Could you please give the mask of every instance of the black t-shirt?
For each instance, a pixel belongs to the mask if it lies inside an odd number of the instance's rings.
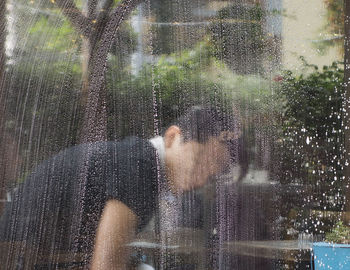
[[[26,240],[46,250],[73,250],[81,252],[92,250],[94,238],[99,219],[106,201],[110,199],[115,199],[122,202],[135,212],[139,219],[139,228],[147,224],[156,207],[158,195],[158,177],[156,152],[153,146],[147,141],[132,137],[119,142],[102,142],[80,145],[64,150],[57,155],[45,161],[33,171],[12,195],[13,201],[7,205],[0,223],[0,235],[8,241],[17,241]]]

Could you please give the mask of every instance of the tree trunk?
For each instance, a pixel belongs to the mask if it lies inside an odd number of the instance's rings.
[[[105,24],[99,24],[100,29],[93,31],[91,35],[87,37],[83,37],[82,50],[82,79],[81,102],[81,107],[83,108],[84,112],[83,126],[80,139],[82,143],[101,141],[107,141],[107,117],[105,105],[106,101],[105,87],[103,86],[98,91],[98,102],[96,107],[92,105],[88,98],[91,93],[90,86],[90,82],[93,78],[94,74],[94,66],[91,61],[94,50],[99,41],[98,31],[103,31]],[[83,15],[92,21],[96,19],[96,14],[97,0],[88,0],[82,11]],[[84,128],[87,124],[89,128]]]
[[[91,61],[94,47],[98,42],[98,38],[95,30],[92,34],[86,37],[83,37],[82,48],[82,83],[80,104],[84,111],[84,121],[80,139],[82,143],[98,141],[104,141],[107,139],[106,120],[107,117],[105,109],[101,108],[102,104],[105,104],[105,95],[103,92],[104,88],[98,91],[100,96],[98,101],[99,103],[97,110],[93,112],[89,112],[93,109],[90,103],[88,105],[89,90],[91,78],[94,74],[93,66]],[[96,19],[96,8],[97,4],[96,0],[88,0],[83,8],[82,14],[91,21]],[[87,123],[86,117],[93,118],[89,120],[94,122],[94,123],[92,128],[86,129],[84,127]],[[105,25],[101,25],[102,31],[104,26]]]
[[[114,9],[104,27],[98,28],[95,35],[90,36],[91,55],[90,56],[88,70],[89,74],[88,79],[88,84],[87,99],[82,130],[81,143],[84,143],[98,141],[105,141],[107,138],[107,125],[105,73],[107,66],[107,56],[114,41],[115,41],[117,32],[121,24],[141,1],[142,0],[124,0]]]
[[[82,68],[82,81],[81,100],[81,104],[83,108],[85,108],[87,100],[89,84],[90,65],[90,61],[92,53],[93,40],[95,35],[91,34],[90,36],[86,37],[82,36],[82,64],[81,62]],[[91,21],[95,20],[96,14],[96,0],[88,0],[85,4],[82,11],[82,14]]]
[[[82,78],[82,100],[81,104],[84,110],[83,124],[80,136],[80,143],[85,143],[99,141],[105,141],[107,138],[107,122],[105,74],[107,63],[107,55],[112,45],[116,38],[117,31],[122,23],[142,0],[123,0],[119,2],[117,7],[109,13],[109,9],[113,6],[113,0],[104,0],[102,6],[101,11],[97,12],[99,4],[99,0],[88,0],[87,5],[83,12],[79,11],[73,0],[56,0],[56,3],[71,23],[84,38],[83,45],[83,60],[82,67],[83,71]]]
[[[350,178],[350,120],[350,3],[348,0],[344,0],[344,10],[345,14],[344,19],[344,28],[345,32],[344,41],[344,85],[345,89],[344,114],[344,136],[345,164],[344,171],[345,181],[344,186],[346,198],[346,202],[345,209],[346,211],[345,220],[347,224],[350,224],[350,190],[349,186]]]

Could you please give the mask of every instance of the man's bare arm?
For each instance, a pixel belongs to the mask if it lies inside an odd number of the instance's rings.
[[[94,251],[91,267],[91,270],[117,270],[126,269],[126,264],[128,256],[128,253],[126,245],[134,236],[137,223],[137,216],[131,209],[121,202],[116,200],[108,200],[104,209],[97,230]]]

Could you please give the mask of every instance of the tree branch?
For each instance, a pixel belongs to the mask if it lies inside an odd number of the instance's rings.
[[[102,8],[97,17],[96,22],[92,36],[91,44],[92,42],[92,47],[94,47],[101,37],[104,29],[108,21],[108,19],[109,11],[114,1],[112,0],[106,0],[103,4]]]
[[[104,140],[105,136],[101,130],[105,128],[98,123],[99,109],[100,111],[99,105],[103,96],[105,80],[105,73],[107,65],[107,56],[113,43],[116,38],[116,34],[121,24],[130,14],[139,3],[143,2],[143,0],[123,0],[112,12],[106,25],[103,29],[100,41],[98,41],[98,46],[96,46],[92,52],[89,79],[88,97],[84,119],[81,142],[84,143],[93,141]],[[102,104],[106,103],[102,99]]]
[[[73,1],[74,0],[56,0],[56,2],[57,6],[61,9],[63,13],[70,21],[72,25],[76,28],[79,33],[88,38],[91,36],[93,28],[93,24],[88,18],[83,15],[81,11],[77,8]]]
[[[102,79],[104,74],[104,70],[98,71],[98,68],[105,66],[107,59],[107,55],[116,37],[116,34],[121,24],[130,14],[138,4],[145,0],[123,0],[111,13],[105,27],[102,30],[101,38],[98,42],[98,47],[93,51],[92,62],[92,70],[97,69],[93,77],[95,78]],[[98,90],[101,86],[100,82],[99,84]]]
[[[130,14],[136,7],[136,6],[144,1],[145,0],[124,0],[109,14],[109,19],[103,31],[100,42],[102,46],[99,47],[103,47],[104,45],[108,45],[108,52],[116,37],[116,33],[119,28],[121,24]]]
[[[111,7],[112,6],[114,1],[112,0],[106,0],[103,5],[99,14],[97,18],[97,23],[101,22],[99,21],[104,21],[108,16],[109,12],[108,12]]]
[[[88,1],[87,2],[88,6],[87,9],[88,13],[87,11],[87,18],[89,18],[91,20],[95,20],[97,16],[97,13],[96,8],[98,4],[98,0],[90,0]]]

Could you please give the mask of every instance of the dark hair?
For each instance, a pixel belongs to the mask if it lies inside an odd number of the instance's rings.
[[[234,139],[229,139],[226,141],[230,154],[231,162],[239,164],[241,168],[241,172],[238,180],[242,180],[246,174],[248,169],[248,159],[243,136],[239,119],[236,118],[233,113],[233,109],[229,109],[228,107],[220,108],[213,107],[193,106],[173,124],[177,125],[181,130],[185,141],[194,140],[200,143],[204,143],[211,137],[220,136],[222,131],[229,131],[236,135]]]
[[[181,129],[185,141],[194,140],[200,143],[206,142],[211,136],[219,136],[222,131],[226,131],[239,132],[239,127],[238,123],[234,117],[232,112],[225,110],[212,107],[193,106],[183,115],[174,123]]]

